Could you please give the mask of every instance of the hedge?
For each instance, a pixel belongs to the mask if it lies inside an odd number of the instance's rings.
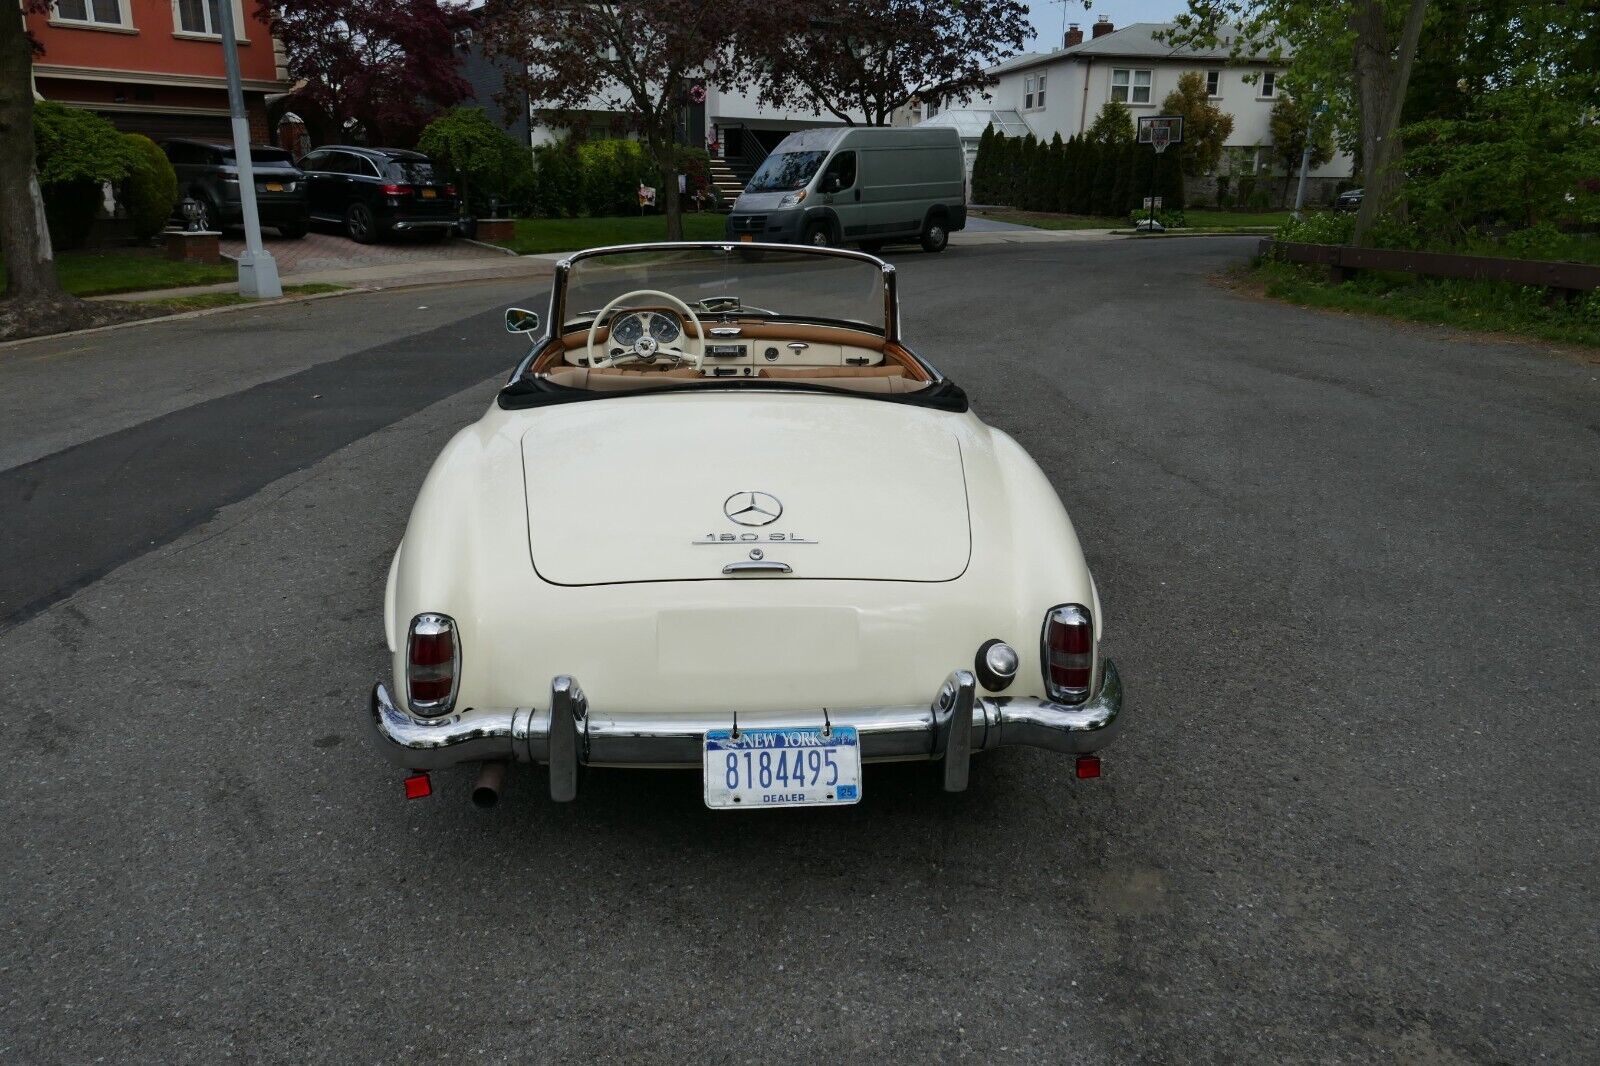
[[[543,145],[535,150],[537,173],[535,202],[539,213],[554,217],[605,216],[639,214],[638,189],[640,185],[657,188],[657,211],[662,210],[665,194],[663,173],[640,142],[624,139],[604,139],[577,143],[570,140]],[[679,172],[685,176],[684,209],[692,209],[695,190],[710,192],[709,155],[704,149],[677,148]]]
[[[141,159],[138,153],[110,122],[87,111],[48,101],[37,101],[34,106],[36,162],[52,245],[59,250],[77,248],[85,242],[102,202],[102,184],[120,182],[131,174]]]
[[[147,242],[165,228],[178,198],[178,184],[175,170],[160,147],[148,137],[138,134],[125,134],[124,139],[137,158],[134,166],[122,187],[121,198],[126,208],[135,238]]]
[[[1050,143],[1038,141],[1031,133],[1022,138],[1006,137],[990,127],[982,133],[972,172],[971,195],[975,203],[1009,206],[1021,210],[1071,213],[1119,218],[1141,205],[1153,185],[1167,212],[1181,212],[1185,204],[1180,150],[1175,147],[1157,156],[1150,147],[1129,142],[1098,143],[1077,135],[1063,143],[1057,135]]]

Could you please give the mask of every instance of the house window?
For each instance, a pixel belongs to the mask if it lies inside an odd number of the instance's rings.
[[[1272,98],[1275,94],[1275,72],[1271,71],[1267,71],[1262,74],[1260,82],[1260,96],[1263,98]]]
[[[57,21],[121,27],[129,24],[124,19],[122,0],[57,0],[54,6],[54,16]]]
[[[1215,98],[1220,96],[1220,79],[1221,71],[1217,70],[1211,70],[1206,72],[1206,88],[1208,97]]]
[[[939,112],[939,105],[937,101],[929,101],[926,105],[927,118],[935,117]]]
[[[1046,75],[1042,73],[1037,75],[1030,75],[1025,78],[1023,110],[1043,109],[1045,103]]]
[[[1115,101],[1137,105],[1150,103],[1152,90],[1153,72],[1148,69],[1134,69],[1114,68],[1112,72],[1111,97]]]
[[[221,31],[220,0],[174,0],[174,19],[176,31],[180,33],[218,37]],[[242,41],[246,39],[242,8],[237,0],[232,0],[236,38]]]

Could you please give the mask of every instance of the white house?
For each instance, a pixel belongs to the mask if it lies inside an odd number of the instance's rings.
[[[1212,51],[1177,47],[1157,38],[1171,23],[1137,23],[1119,30],[1103,16],[1093,27],[1089,39],[1073,24],[1059,50],[1016,57],[990,69],[999,82],[982,98],[946,111],[932,106],[921,123],[956,126],[973,152],[984,128],[991,124],[1008,135],[1031,133],[1047,142],[1058,133],[1065,140],[1088,129],[1107,100],[1124,102],[1135,116],[1161,114],[1161,104],[1185,72],[1198,71],[1205,76],[1211,99],[1234,118],[1234,128],[1227,141],[1225,170],[1235,174],[1259,174],[1271,160],[1270,114],[1277,97],[1279,70],[1264,57],[1231,60],[1231,39]],[[1341,153],[1310,173],[1316,184],[1308,194],[1315,200],[1327,199],[1336,183],[1351,176],[1352,157]],[[1211,190],[1190,189],[1204,196]]]

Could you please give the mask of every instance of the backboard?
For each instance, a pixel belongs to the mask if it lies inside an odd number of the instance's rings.
[[[1183,116],[1164,115],[1162,116],[1142,116],[1138,118],[1137,137],[1139,144],[1151,144],[1157,153],[1164,151],[1167,146],[1173,144],[1181,144],[1183,140]]]

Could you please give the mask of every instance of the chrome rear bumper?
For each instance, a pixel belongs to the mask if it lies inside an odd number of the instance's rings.
[[[369,700],[374,729],[385,755],[402,768],[422,770],[490,760],[511,760],[550,764],[552,799],[573,799],[578,765],[648,768],[700,768],[703,736],[708,730],[760,725],[850,725],[858,729],[864,761],[944,760],[945,788],[958,792],[966,787],[968,758],[947,759],[946,754],[983,751],[1003,746],[1031,746],[1067,753],[1092,753],[1112,742],[1122,725],[1123,688],[1114,663],[1106,659],[1099,693],[1083,704],[1070,706],[1028,697],[980,697],[970,671],[953,671],[928,705],[769,713],[690,716],[612,712],[590,707],[578,684],[567,675],[553,679],[549,704],[542,708],[471,708],[435,719],[418,718],[399,708],[383,683],[375,684]]]

